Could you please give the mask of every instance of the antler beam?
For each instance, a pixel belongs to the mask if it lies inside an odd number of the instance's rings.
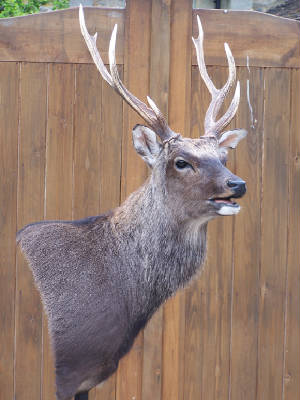
[[[199,16],[197,16],[198,27],[199,33],[198,38],[192,38],[196,49],[197,59],[200,74],[206,85],[212,97],[212,99],[207,111],[204,124],[204,136],[218,136],[229,123],[235,115],[239,104],[240,96],[240,84],[238,80],[234,96],[228,109],[220,119],[216,121],[217,115],[229,91],[233,85],[236,79],[236,71],[235,62],[228,44],[224,43],[225,50],[228,62],[229,70],[229,76],[227,81],[221,89],[217,89],[208,75],[204,59],[203,40],[203,31],[201,22]]]
[[[96,46],[97,33],[93,36],[89,34],[86,27],[82,5],[79,6],[79,18],[81,31],[94,62],[96,66],[103,78],[145,121],[155,132],[160,137],[163,142],[173,137],[177,136],[169,127],[163,115],[154,102],[154,101],[147,97],[150,108],[131,93],[124,85],[119,76],[116,61],[115,52],[117,29],[117,25],[115,25],[111,36],[109,47],[109,54],[110,74],[105,66]]]

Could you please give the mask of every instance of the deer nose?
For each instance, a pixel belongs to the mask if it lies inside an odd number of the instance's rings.
[[[227,182],[227,186],[231,188],[234,192],[234,197],[240,197],[244,195],[246,191],[246,185],[245,181],[241,180],[228,180]]]

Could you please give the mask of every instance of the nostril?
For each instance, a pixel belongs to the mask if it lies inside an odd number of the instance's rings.
[[[238,181],[228,180],[227,183],[228,187],[232,188],[236,187],[235,188],[239,187],[239,185],[241,182],[242,181]]]
[[[228,180],[227,182],[227,186],[233,189],[236,194],[243,195],[246,191],[246,183],[242,180]]]

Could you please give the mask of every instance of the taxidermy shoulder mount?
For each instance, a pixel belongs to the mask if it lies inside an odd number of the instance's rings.
[[[225,166],[228,147],[233,149],[246,134],[246,130],[223,131],[235,115],[239,104],[240,86],[237,82],[232,102],[223,116],[216,119],[224,99],[236,80],[236,67],[229,46],[224,43],[229,67],[229,78],[221,89],[216,88],[207,73],[203,53],[203,30],[198,16],[199,37],[193,40],[196,49],[199,71],[212,97],[204,122],[204,134],[197,139],[190,139],[172,131],[162,113],[148,96],[148,106],[135,97],[124,85],[118,75],[115,56],[117,25],[113,30],[109,46],[110,73],[106,68],[96,47],[97,34],[91,37],[86,28],[83,11],[80,6],[79,17],[81,31],[95,64],[103,78],[146,122],[148,126],[137,125],[133,130],[133,143],[137,152],[151,169],[151,174],[147,181],[119,207],[99,216],[73,221],[45,221],[28,225],[18,232],[17,240],[30,266],[48,317],[50,335],[55,358],[57,394],[57,400],[69,399],[77,393],[87,391],[109,377],[117,368],[119,360],[129,351],[137,335],[161,304],[187,283],[203,264],[205,258],[207,222],[218,216],[238,214],[240,207],[234,200],[244,195],[246,188],[244,181],[230,172]]]

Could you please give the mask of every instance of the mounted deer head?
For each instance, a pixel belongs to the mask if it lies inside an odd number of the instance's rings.
[[[80,7],[79,16],[81,31],[96,66],[103,78],[145,121],[154,130],[138,125],[133,129],[133,141],[135,149],[152,169],[159,158],[164,158],[165,163],[168,167],[167,172],[169,188],[178,188],[175,193],[177,200],[182,196],[184,204],[177,205],[185,208],[185,185],[191,196],[190,187],[197,188],[196,201],[203,200],[207,203],[201,206],[201,217],[207,209],[208,219],[215,214],[230,215],[238,213],[241,208],[230,198],[241,197],[245,192],[246,185],[241,179],[234,176],[221,165],[226,163],[227,149],[236,147],[239,141],[246,136],[247,132],[243,129],[224,132],[222,131],[230,122],[235,115],[239,104],[240,94],[240,84],[238,80],[234,96],[228,109],[222,117],[216,121],[218,113],[228,93],[236,80],[236,69],[234,59],[227,43],[224,44],[229,67],[229,76],[227,81],[221,89],[216,89],[207,72],[204,59],[203,42],[203,31],[199,16],[197,16],[199,35],[197,39],[192,38],[196,49],[199,71],[212,97],[204,122],[204,135],[197,139],[187,139],[172,131],[161,112],[151,98],[147,97],[150,108],[126,89],[119,76],[116,64],[115,52],[117,25],[113,29],[109,47],[109,56],[110,74],[106,68],[97,49],[96,43],[97,33],[93,36],[89,35],[85,23],[82,7]],[[156,140],[158,135],[162,143]],[[193,207],[192,213],[195,214],[195,208]],[[197,182],[200,177],[202,182]],[[201,192],[202,198],[198,199]],[[196,209],[200,206],[198,202]]]
[[[199,37],[194,40],[200,73],[213,97],[205,118],[204,135],[197,139],[186,138],[171,130],[162,114],[152,100],[148,98],[149,107],[139,100],[125,88],[118,75],[115,58],[116,26],[113,31],[109,49],[110,74],[106,68],[96,48],[96,35],[90,36],[86,28],[82,7],[79,12],[81,30],[94,61],[102,76],[145,121],[151,128],[138,124],[133,130],[133,142],[136,150],[152,170],[150,178],[119,207],[103,215],[76,221],[46,221],[28,225],[19,232],[17,238],[31,268],[48,316],[49,327],[55,358],[57,393],[57,400],[67,400],[77,393],[86,391],[106,379],[116,370],[119,361],[130,349],[136,336],[160,305],[180,288],[185,285],[203,264],[205,258],[207,221],[219,215],[234,215],[241,209],[232,199],[240,197],[245,193],[245,182],[230,172],[225,166],[227,149],[234,148],[247,132],[239,130],[222,133],[225,127],[235,115],[239,102],[240,88],[238,82],[230,107],[220,119],[215,119],[226,95],[235,82],[235,65],[229,47],[225,44],[229,67],[229,79],[221,90],[216,89],[206,71],[203,53],[203,31],[198,17]]]

